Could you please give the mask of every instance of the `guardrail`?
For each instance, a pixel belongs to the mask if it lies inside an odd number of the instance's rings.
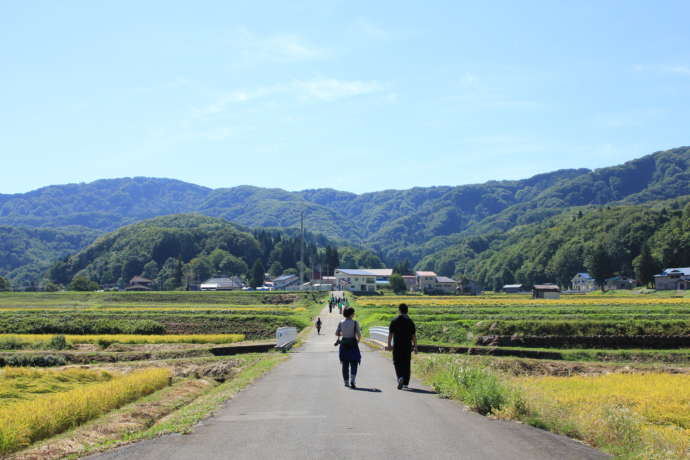
[[[389,332],[389,327],[378,326],[374,327],[369,327],[369,338],[378,341],[382,343],[387,344]]]
[[[285,350],[295,343],[297,338],[297,329],[294,327],[281,327],[276,330],[276,348]]]

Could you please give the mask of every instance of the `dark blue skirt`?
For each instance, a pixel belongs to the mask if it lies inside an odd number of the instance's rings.
[[[339,358],[341,362],[349,362],[354,361],[360,363],[361,361],[361,354],[357,341],[352,345],[346,345],[341,342],[339,349]]]

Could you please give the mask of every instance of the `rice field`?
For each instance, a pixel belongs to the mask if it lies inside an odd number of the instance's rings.
[[[622,455],[632,451],[637,452],[640,458],[688,458],[690,454],[690,375],[651,373],[647,374],[614,374],[595,376],[553,377],[524,377],[513,380],[520,391],[529,416],[538,417],[541,422],[557,431],[586,441],[595,445],[606,446],[612,454]]]
[[[95,335],[66,335],[64,336],[68,345],[87,344],[115,343],[126,344],[179,344],[183,343],[196,344],[225,344],[243,341],[246,337],[242,334],[196,334],[174,335],[155,335],[97,334]],[[46,334],[0,334],[0,349],[2,344],[7,342],[30,345],[43,344],[49,343],[56,335]]]
[[[319,305],[322,294],[233,292],[115,292],[89,293],[69,292],[47,293],[0,293],[0,334],[131,335],[188,335],[209,334],[218,335],[241,334],[248,340],[267,339],[273,337],[277,328],[283,326],[292,326],[302,329],[311,323],[311,319]]]
[[[387,325],[397,313],[397,304],[408,303],[411,316],[417,324],[420,343],[447,345],[468,345],[483,344],[487,341],[479,338],[499,337],[498,346],[558,347],[589,348],[645,348],[646,337],[666,337],[665,341],[657,340],[658,346],[668,348],[687,348],[690,341],[690,297],[672,297],[649,294],[603,295],[565,295],[555,300],[533,299],[528,295],[511,295],[457,296],[381,296],[361,297],[356,299],[357,315],[364,327]],[[553,338],[554,345],[549,345],[545,337]]]
[[[168,385],[171,374],[169,369],[158,368],[136,371],[126,375],[117,375],[100,372],[6,369],[0,373],[0,390],[5,394],[13,394],[15,401],[5,402],[0,408],[0,453],[6,454],[20,449],[40,440],[67,430],[156,391]],[[26,390],[23,383],[31,382],[34,391]],[[36,391],[39,387],[43,391]]]

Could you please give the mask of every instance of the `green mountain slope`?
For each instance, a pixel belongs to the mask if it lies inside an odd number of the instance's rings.
[[[0,226],[0,276],[6,277],[16,286],[26,285],[40,280],[42,275],[54,261],[74,253],[90,243],[98,236],[99,232],[91,229],[80,227],[52,228],[35,228]]]
[[[600,245],[605,248],[608,268],[611,275],[616,273],[636,277],[635,262],[645,244],[649,248],[655,261],[656,269],[690,265],[690,195],[670,200],[634,205],[572,207],[542,221],[518,225],[506,232],[499,231],[465,236],[461,241],[447,248],[427,256],[418,264],[418,268],[435,270],[441,273],[472,278],[491,289],[497,289],[505,284],[516,283],[526,284],[554,282],[567,286],[575,274],[589,269],[588,256]]]
[[[156,216],[191,212],[225,219],[250,228],[268,227],[279,228],[298,227],[302,211],[307,229],[341,243],[370,247],[390,265],[405,259],[414,263],[429,255],[461,244],[468,236],[488,234],[544,221],[574,206],[610,204],[638,204],[690,194],[690,148],[682,147],[649,155],[622,165],[592,171],[585,169],[563,170],[514,181],[493,181],[482,184],[455,186],[423,187],[358,194],[328,189],[307,190],[296,192],[247,186],[211,189],[170,179],[134,178],[103,180],[90,183],[46,187],[24,194],[0,195],[0,225],[51,228],[77,225],[104,232]],[[22,251],[19,243],[12,251]]]
[[[190,284],[198,283],[215,274],[251,276],[253,265],[260,263],[264,270],[280,276],[286,270],[297,271],[300,254],[300,236],[297,232],[276,229],[249,231],[221,219],[194,214],[180,214],[153,218],[126,226],[100,237],[87,247],[69,257],[54,264],[46,275],[51,281],[65,285],[80,275],[103,285],[125,286],[132,277],[141,274],[156,281],[156,288],[171,289],[185,288]],[[331,243],[322,236],[309,233],[305,235],[305,254],[306,270],[330,267],[331,272],[338,263],[333,259]],[[370,251],[352,248],[339,248],[341,258],[354,265],[363,264],[382,267],[380,259]]]

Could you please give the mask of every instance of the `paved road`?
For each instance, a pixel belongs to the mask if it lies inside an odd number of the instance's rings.
[[[361,388],[354,390],[343,387],[333,334],[339,318],[337,311],[329,315],[326,308],[321,315],[324,325],[321,336],[311,336],[304,346],[288,360],[231,400],[213,417],[206,420],[189,435],[170,435],[124,447],[93,458],[100,459],[172,460],[179,459],[330,459],[502,459],[587,459],[604,458],[603,454],[567,438],[516,423],[492,420],[464,410],[455,402],[441,399],[413,379],[410,391],[397,391],[392,364],[382,353],[363,349],[363,361],[357,381]]]

